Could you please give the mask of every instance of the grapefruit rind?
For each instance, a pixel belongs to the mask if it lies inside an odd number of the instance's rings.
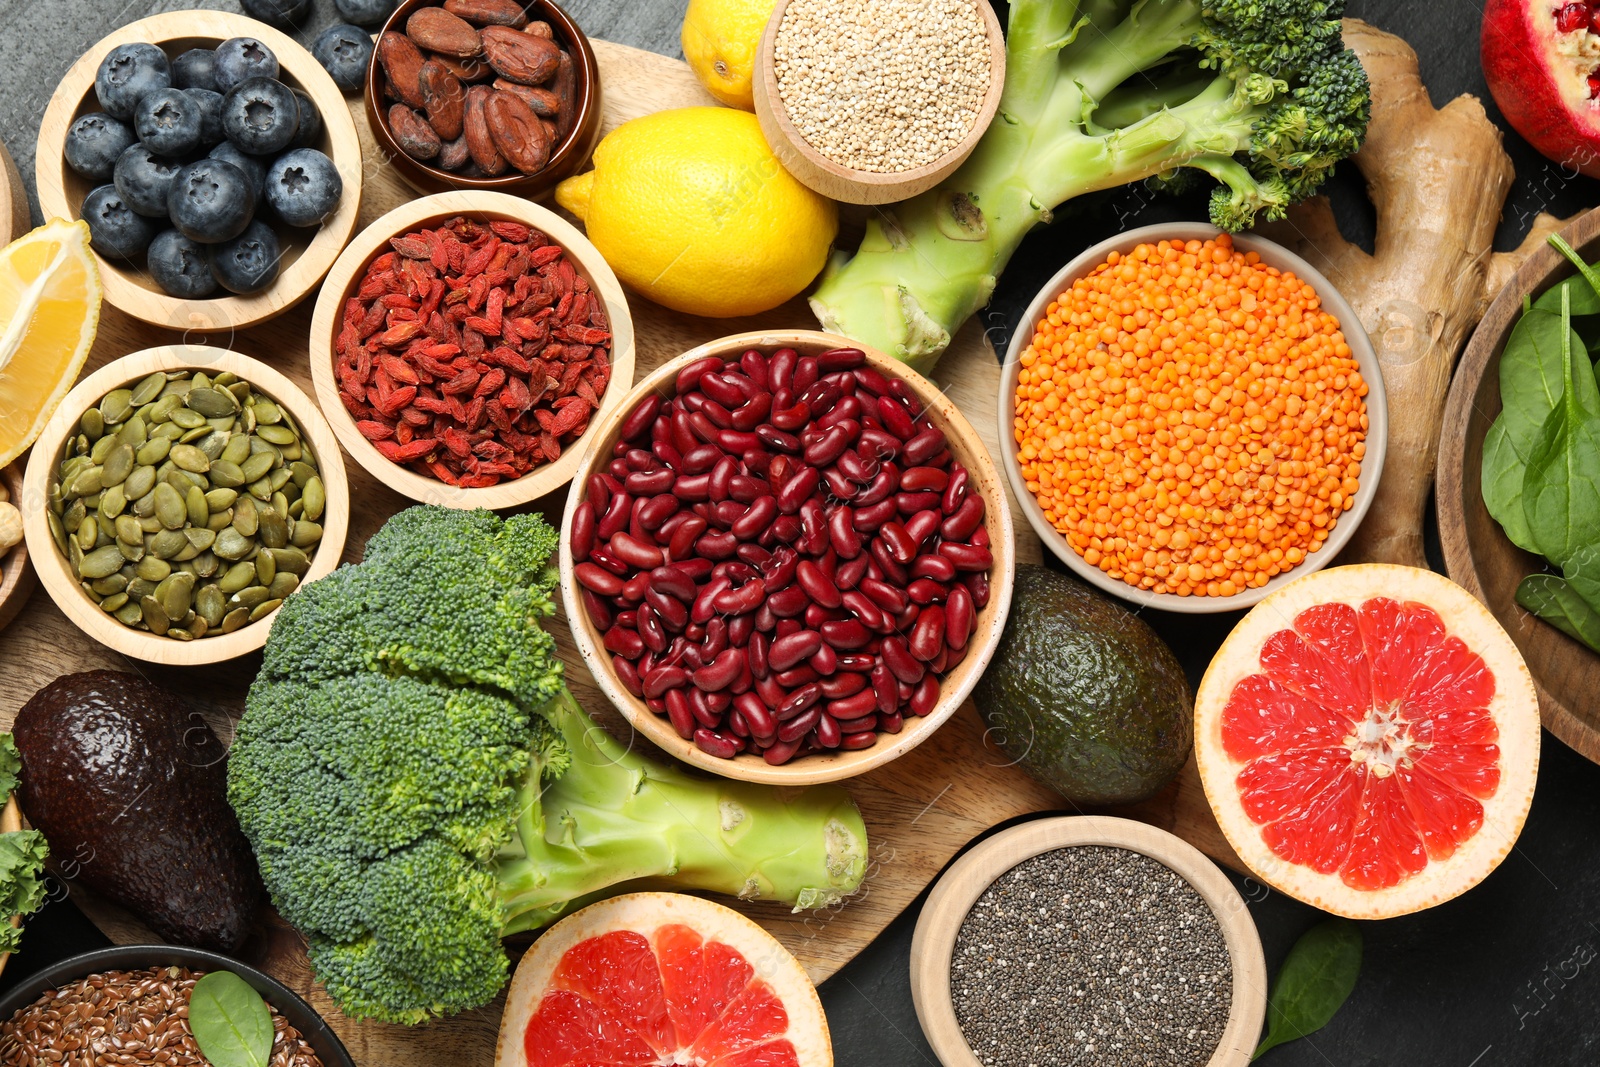
[[[1330,913],[1354,919],[1388,918],[1420,911],[1457,896],[1479,883],[1509,854],[1526,819],[1537,777],[1540,739],[1539,705],[1532,678],[1517,648],[1492,614],[1463,588],[1431,571],[1385,564],[1365,564],[1327,569],[1301,578],[1261,601],[1234,629],[1211,662],[1195,700],[1195,756],[1204,791],[1223,834],[1248,868],[1262,881],[1296,899]],[[1337,872],[1324,874],[1278,857],[1263,840],[1263,827],[1250,818],[1240,800],[1237,778],[1245,764],[1230,757],[1222,744],[1223,710],[1238,683],[1261,670],[1259,650],[1274,633],[1291,628],[1302,610],[1339,601],[1356,608],[1375,597],[1424,603],[1439,613],[1451,634],[1464,640],[1494,674],[1495,694],[1488,707],[1499,729],[1500,781],[1493,795],[1483,800],[1483,826],[1447,859],[1430,861],[1420,872],[1388,889],[1362,890],[1347,886]]]
[[[525,1033],[568,950],[591,938],[618,931],[635,931],[651,941],[656,930],[676,923],[692,927],[708,942],[717,940],[737,951],[754,970],[756,979],[764,981],[776,992],[788,1016],[788,1029],[784,1036],[794,1047],[799,1067],[832,1067],[833,1059],[828,1023],[814,986],[799,961],[768,932],[738,912],[711,901],[683,894],[647,892],[618,896],[587,907],[561,920],[541,935],[519,962],[508,992],[496,1049],[495,1067],[528,1067],[523,1042]]]

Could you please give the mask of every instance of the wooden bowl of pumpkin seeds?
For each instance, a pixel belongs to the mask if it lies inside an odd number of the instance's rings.
[[[83,380],[68,394],[33,447],[24,482],[24,496],[45,506],[24,508],[24,534],[39,577],[63,613],[92,638],[132,658],[171,666],[223,662],[262,648],[276,610],[293,591],[337,567],[347,535],[350,492],[337,439],[314,403],[292,382],[265,364],[230,351],[195,344],[151,348],[116,360]]]

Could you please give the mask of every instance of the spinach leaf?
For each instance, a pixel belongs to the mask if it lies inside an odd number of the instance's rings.
[[[1527,576],[1519,585],[1516,594],[1518,604],[1565,633],[1596,651],[1600,651],[1600,613],[1590,606],[1571,584],[1561,576],[1545,573]]]
[[[1541,296],[1534,306],[1554,312],[1560,310],[1562,299],[1559,290],[1568,290],[1570,294],[1570,313],[1575,316],[1600,314],[1600,271],[1586,262],[1558,232],[1548,237],[1548,243],[1559,251],[1572,263],[1579,273],[1578,277],[1565,279],[1557,286]]]
[[[1563,300],[1561,356],[1565,385],[1558,403],[1547,416],[1529,455],[1521,499],[1531,534],[1539,553],[1560,566],[1580,547],[1600,540],[1600,390],[1586,356],[1575,360],[1570,327],[1570,306]]]
[[[1485,438],[1481,463],[1481,489],[1486,508],[1512,543],[1526,551],[1538,552],[1523,506],[1522,495],[1527,464],[1512,442],[1506,420],[1503,416],[1492,424]]]
[[[1256,1059],[1277,1045],[1306,1036],[1320,1029],[1330,1021],[1354,989],[1362,962],[1362,938],[1358,927],[1348,919],[1329,918],[1311,927],[1292,947],[1271,989],[1268,1006],[1268,1032],[1251,1059]]]
[[[229,971],[214,971],[200,977],[191,992],[189,1017],[190,1027],[203,1055],[215,1067],[267,1067],[274,1037],[274,1031],[269,1009],[259,994],[239,976]]]

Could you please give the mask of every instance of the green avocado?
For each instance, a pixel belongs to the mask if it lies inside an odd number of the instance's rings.
[[[1074,579],[1042,566],[1019,566],[1010,614],[995,656],[975,689],[976,704],[1001,749],[1042,781],[1075,803],[1098,806],[1131,803],[1151,797],[1177,775],[1191,750],[1193,696],[1179,662],[1161,638],[1142,620]]]

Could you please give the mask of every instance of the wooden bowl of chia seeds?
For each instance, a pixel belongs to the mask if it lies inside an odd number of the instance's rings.
[[[1260,1037],[1269,990],[1261,942],[1246,904],[1220,869],[1196,849],[1168,832],[1131,820],[1103,816],[1052,817],[1023,823],[989,838],[960,858],[936,883],[920,916],[912,944],[911,981],[914,1004],[926,1037],[944,1067],[983,1067],[994,1064],[1092,1062],[1106,1066],[1152,1062],[1171,1067],[1240,1067],[1248,1063]]]
[[[1006,61],[1004,34],[988,0],[887,0],[867,6],[852,0],[778,0],[759,45],[752,87],[755,113],[775,156],[794,177],[818,193],[843,202],[867,205],[894,203],[927,191],[955,171],[970,155],[996,115],[1004,85]]]
[[[94,1062],[114,1062],[135,1029],[143,1029],[146,1041],[161,1043],[160,1063],[204,1063],[180,1008],[186,1013],[192,980],[205,972],[229,970],[258,992],[272,1013],[275,1035],[270,1063],[276,1067],[355,1067],[355,1062],[333,1030],[304,999],[267,974],[222,955],[202,950],[161,945],[138,945],[107,948],[71,957],[28,977],[0,997],[0,1046],[10,1063],[78,1062],[85,1046],[96,1054]],[[79,1019],[71,1033],[62,1032],[62,1019]],[[97,999],[92,1003],[80,994],[92,985]],[[134,1062],[130,1054],[122,1062]]]

